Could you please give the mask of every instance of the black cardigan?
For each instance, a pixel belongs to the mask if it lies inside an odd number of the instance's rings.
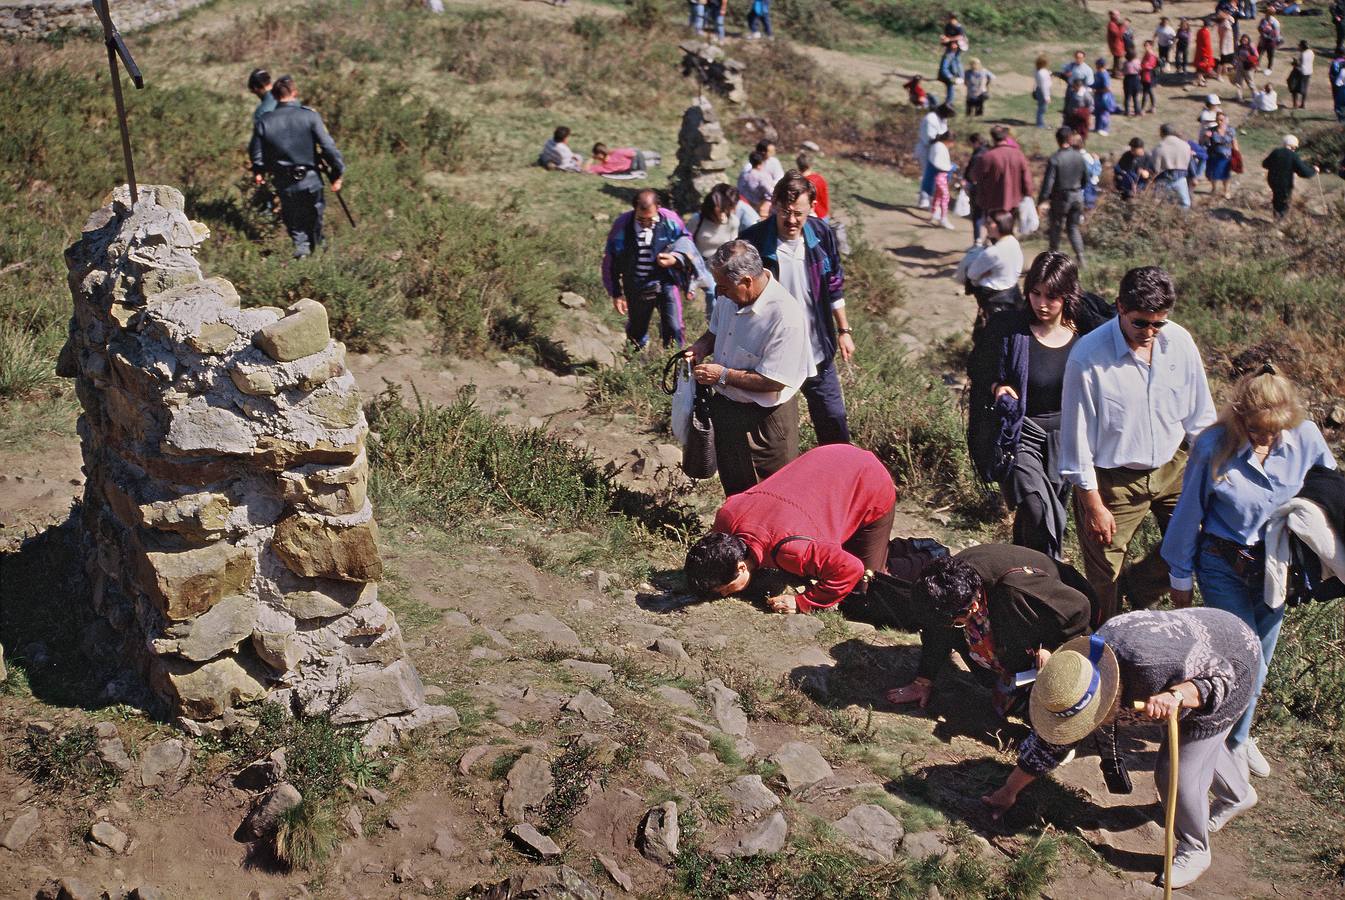
[[[991,631],[998,661],[1011,674],[1035,667],[1035,652],[1039,646],[1052,651],[1071,638],[1088,634],[1095,595],[1085,578],[1073,568],[1035,550],[1007,544],[987,544],[970,548],[954,556],[970,565],[980,576],[988,593]],[[922,650],[917,675],[933,679],[949,659],[950,651],[968,653],[964,630],[936,622],[931,609],[919,609],[919,591],[913,599],[917,615],[929,623],[921,627]]]

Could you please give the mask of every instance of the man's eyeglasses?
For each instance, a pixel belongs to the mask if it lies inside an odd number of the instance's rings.
[[[1129,320],[1131,328],[1140,329],[1147,329],[1160,330],[1168,324],[1168,320],[1154,320],[1133,319]]]

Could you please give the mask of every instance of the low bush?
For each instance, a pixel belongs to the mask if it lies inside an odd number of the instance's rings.
[[[273,840],[273,847],[276,858],[290,868],[309,870],[316,868],[326,861],[341,840],[340,827],[336,815],[328,804],[315,802],[306,799],[298,805],[288,810],[280,818]]]
[[[837,0],[848,15],[857,20],[875,24],[892,34],[927,40],[937,49],[937,35],[941,35],[947,11],[955,9],[967,30],[971,45],[991,43],[1013,35],[1051,35],[1053,39],[1097,38],[1106,24],[1102,17],[1090,11],[1083,0],[1017,0],[1009,4],[990,0],[967,0],[952,5],[936,0]]]
[[[104,763],[97,753],[98,735],[92,726],[79,726],[59,734],[54,733],[29,732],[23,746],[16,755],[16,768],[32,781],[54,790],[70,790],[82,793],[89,793],[114,787],[119,781],[119,771]]]

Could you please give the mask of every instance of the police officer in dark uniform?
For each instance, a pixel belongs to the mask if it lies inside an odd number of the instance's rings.
[[[294,258],[307,257],[321,242],[324,205],[322,179],[317,170],[319,159],[326,165],[334,192],[340,190],[344,168],[343,160],[318,113],[299,102],[294,78],[287,74],[276,80],[272,89],[278,104],[276,109],[263,115],[256,123],[250,145],[252,167],[257,183],[263,183],[264,173],[270,173],[281,201],[283,221],[294,244]]]

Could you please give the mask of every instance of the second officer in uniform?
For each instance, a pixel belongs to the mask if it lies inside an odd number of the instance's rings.
[[[277,108],[259,117],[249,146],[252,167],[257,183],[263,183],[265,173],[271,174],[274,186],[281,200],[282,218],[294,245],[294,258],[306,257],[321,243],[324,205],[322,179],[317,170],[320,160],[328,170],[333,191],[340,192],[344,167],[342,158],[318,113],[300,103],[293,76],[285,75],[275,81],[272,91],[277,101]]]

